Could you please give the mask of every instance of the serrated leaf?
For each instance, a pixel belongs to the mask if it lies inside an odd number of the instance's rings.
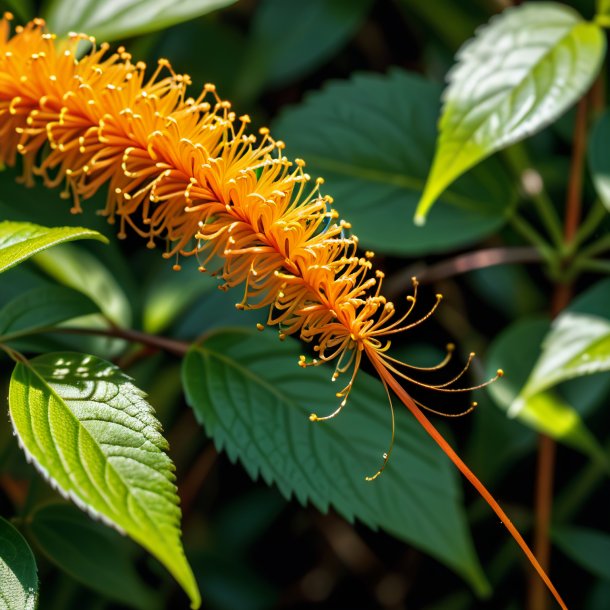
[[[50,228],[25,222],[2,221],[0,225],[0,273],[26,260],[35,254],[59,244],[80,239],[95,239],[103,242],[107,242],[106,238],[98,232],[80,227],[60,227]]]
[[[78,581],[100,593],[105,597],[118,601],[130,607],[147,610],[160,607],[161,600],[144,585],[129,554],[128,541],[116,532],[89,518],[73,506],[66,504],[48,504],[34,511],[28,526],[29,533],[40,550],[55,564]]]
[[[174,482],[173,465],[165,452],[167,444],[160,431],[160,426],[143,394],[124,373],[111,363],[92,356],[74,353],[43,354],[26,364],[17,364],[11,378],[9,393],[10,416],[17,436],[28,457],[53,485],[82,508],[127,534],[159,559],[187,592],[195,609],[200,605],[199,591],[180,542],[180,511]]]
[[[360,74],[347,81],[334,81],[321,92],[312,94],[300,105],[283,112],[273,126],[274,133],[286,142],[291,155],[302,157],[307,163],[307,173],[325,178],[324,192],[332,195],[342,217],[351,222],[355,233],[365,247],[387,253],[416,255],[447,250],[473,242],[501,227],[516,199],[516,192],[503,167],[494,158],[465,176],[443,195],[444,206],[431,218],[426,231],[421,231],[404,218],[405,205],[414,211],[423,189],[434,150],[441,87],[411,73],[393,68],[387,75]]]
[[[35,559],[29,546],[21,534],[7,521],[0,516],[0,607],[4,610],[33,610],[37,607],[38,587],[38,580]]]
[[[12,300],[0,309],[0,340],[6,341],[45,329],[64,321],[81,316],[95,313],[99,310],[91,300],[81,293],[71,289],[59,286],[42,286],[28,291]]]
[[[268,483],[275,483],[285,497],[295,496],[301,503],[310,502],[324,512],[331,506],[349,520],[357,518],[371,527],[380,527],[430,553],[464,577],[479,594],[486,594],[489,589],[474,552],[468,531],[456,476],[448,461],[416,423],[402,411],[397,414],[397,442],[389,466],[375,483],[367,483],[363,478],[376,470],[388,445],[390,433],[389,406],[381,383],[361,372],[346,409],[335,419],[322,423],[312,423],[307,419],[312,410],[322,413],[325,407],[333,411],[337,401],[332,390],[331,371],[320,366],[303,371],[297,367],[299,348],[295,340],[278,341],[272,334],[236,330],[214,334],[188,353],[183,366],[183,383],[189,403],[219,448],[224,448],[233,461],[239,459],[253,478],[260,476]]]
[[[608,211],[610,211],[610,156],[608,153],[608,142],[610,142],[610,111],[606,111],[600,118],[593,129],[589,140],[588,153],[589,166],[595,188],[602,202]]]
[[[553,540],[562,551],[590,573],[610,581],[610,563],[608,559],[610,555],[610,537],[608,533],[588,528],[569,526],[558,526],[553,528],[552,533]]]
[[[189,20],[235,2],[235,0],[66,0],[51,0],[45,4],[43,15],[47,21],[51,30],[58,34],[64,35],[71,31],[83,32],[103,40],[109,41],[163,29],[180,22]]]
[[[467,42],[457,54],[457,64],[448,76],[449,84],[445,92],[437,149],[424,192],[417,208],[415,222],[423,223],[432,204],[453,181],[490,154],[506,147],[536,132],[556,119],[584,94],[599,71],[605,52],[605,35],[597,24],[584,21],[578,13],[569,7],[551,2],[524,3],[506,10],[479,30],[474,38]]]

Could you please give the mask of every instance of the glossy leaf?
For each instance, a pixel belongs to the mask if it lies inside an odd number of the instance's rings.
[[[241,81],[250,81],[254,76],[257,83],[266,83],[275,86],[288,84],[319,65],[346,43],[363,21],[371,7],[373,0],[309,0],[299,6],[297,27],[284,27],[295,20],[295,5],[284,0],[263,0],[259,5],[254,15],[248,51]]]
[[[5,341],[15,337],[33,333],[37,331],[80,316],[96,313],[99,309],[91,300],[81,293],[71,289],[59,286],[42,286],[28,291],[12,300],[0,309],[0,339]]]
[[[159,601],[143,583],[129,554],[128,541],[118,533],[92,520],[72,505],[64,504],[50,504],[40,508],[33,513],[28,529],[36,544],[51,561],[78,581],[109,598],[121,602],[130,607],[146,610],[160,607]]]
[[[589,454],[592,458],[607,464],[605,454],[594,437],[582,422],[579,412],[551,389],[560,383],[574,378],[610,369],[610,322],[600,317],[570,312],[565,312],[556,319],[544,340],[541,353],[527,380],[508,408],[508,416],[519,418],[530,426]]]
[[[605,35],[597,24],[585,21],[576,11],[557,2],[526,3],[507,10],[479,29],[475,37],[465,44],[457,55],[457,64],[448,76],[449,84],[445,92],[437,149],[424,192],[417,208],[415,220],[422,225],[432,204],[453,181],[490,154],[506,147],[538,131],[555,120],[585,93],[598,72],[605,53]]]
[[[160,560],[187,592],[194,608],[200,606],[200,597],[193,575],[185,557],[180,539],[180,511],[174,482],[173,465],[165,452],[167,444],[160,432],[160,426],[142,392],[114,365],[93,356],[71,353],[58,353],[39,356],[26,364],[17,364],[12,376],[9,391],[10,416],[16,433],[27,456],[47,479],[66,496],[74,500],[80,507],[126,533]]]
[[[82,239],[94,239],[105,242],[107,241],[105,237],[95,231],[80,227],[61,227],[49,228],[25,222],[2,221],[0,225],[0,273],[15,266],[42,251],[62,243]]]
[[[175,24],[186,21],[233,3],[236,0],[62,0],[50,0],[46,5],[43,14],[49,25],[50,30],[58,34],[64,35],[71,31],[82,32],[96,37],[100,40],[109,41],[163,29]]]
[[[552,533],[553,540],[562,551],[577,563],[589,572],[599,577],[610,581],[610,563],[608,559],[610,555],[610,537],[608,533],[588,528],[569,526],[554,527]]]
[[[608,155],[608,143],[610,140],[610,111],[606,111],[598,121],[592,131],[589,142],[588,153],[589,166],[592,177],[597,193],[605,207],[610,211],[610,155]]]
[[[359,74],[349,81],[332,82],[322,92],[309,95],[303,104],[285,111],[273,126],[274,134],[286,141],[288,154],[305,159],[308,173],[327,179],[322,192],[332,195],[340,215],[352,223],[354,232],[365,247],[388,253],[418,255],[446,250],[470,243],[498,229],[504,222],[515,199],[515,190],[502,167],[496,160],[491,160],[462,179],[443,195],[444,205],[431,218],[425,232],[413,226],[404,215],[405,205],[413,211],[424,187],[426,175],[433,155],[440,88],[416,75],[394,69],[387,75]]]
[[[341,416],[328,422],[313,423],[308,420],[310,413],[334,410],[337,401],[332,390],[331,370],[321,367],[302,370],[297,367],[299,344],[289,339],[280,343],[273,334],[236,330],[214,334],[189,352],[184,361],[183,382],[189,403],[219,448],[225,449],[232,461],[239,459],[253,479],[261,476],[268,483],[275,483],[285,497],[295,496],[301,503],[310,502],[324,512],[331,506],[349,520],[358,519],[373,528],[380,527],[430,553],[460,574],[481,594],[488,593],[488,586],[475,555],[468,532],[455,473],[444,456],[415,422],[402,411],[398,413],[397,443],[387,470],[373,483],[366,483],[365,476],[375,472],[388,445],[390,434],[389,406],[381,383],[362,373]]]
[[[0,516],[0,607],[4,610],[33,610],[37,607],[38,587],[38,579],[35,559],[29,546],[21,534],[7,521]]]

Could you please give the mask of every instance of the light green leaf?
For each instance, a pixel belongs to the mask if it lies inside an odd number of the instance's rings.
[[[12,376],[9,389],[9,407],[14,429],[27,456],[54,486],[84,509],[130,536],[161,561],[189,595],[194,609],[200,606],[200,598],[196,583],[185,556],[180,539],[180,511],[174,482],[173,465],[166,453],[167,444],[160,431],[160,426],[142,392],[114,365],[93,356],[71,353],[44,354],[25,364],[17,364]]]
[[[388,467],[374,483],[367,483],[364,476],[373,474],[380,464],[390,436],[390,417],[387,399],[381,383],[361,372],[346,409],[332,421],[313,423],[307,418],[313,410],[321,414],[336,407],[330,369],[323,367],[298,369],[299,344],[293,340],[279,341],[272,334],[235,330],[215,333],[188,353],[183,366],[183,383],[189,403],[219,448],[225,448],[233,462],[238,459],[254,479],[260,475],[268,483],[275,483],[285,497],[295,496],[302,504],[308,501],[324,512],[331,506],[349,520],[358,519],[373,528],[379,527],[431,554],[463,576],[479,594],[488,594],[489,588],[476,557],[469,534],[455,472],[448,461],[413,419],[403,411],[397,412],[397,442]]]
[[[529,377],[508,409],[508,416],[517,417],[535,429],[541,431],[578,449],[607,465],[604,451],[582,421],[578,411],[550,390],[559,383],[578,377],[603,371],[610,370],[610,322],[600,317],[572,312],[565,312],[556,319],[544,340],[541,353]]]
[[[462,47],[457,56],[458,63],[450,73],[448,87],[445,92],[437,149],[423,195],[418,205],[415,217],[416,223],[423,224],[430,207],[448,185],[470,168],[492,153],[508,146],[536,132],[556,119],[584,94],[599,71],[605,52],[605,35],[598,25],[584,21],[578,13],[569,7],[551,2],[524,4],[507,10],[493,19]]]
[[[116,532],[92,520],[72,505],[64,504],[49,504],[35,511],[28,526],[28,531],[38,547],[49,559],[72,577],[106,597],[131,607],[146,610],[160,607],[161,597],[152,593],[143,583],[130,556],[129,541]]]
[[[590,573],[610,582],[610,563],[608,559],[610,555],[610,537],[608,533],[588,528],[568,526],[553,527],[552,534],[553,540],[562,551]]]
[[[426,231],[419,230],[404,218],[405,204],[414,210],[423,189],[427,172],[433,155],[440,94],[440,87],[416,75],[395,69],[384,75],[360,74],[347,81],[334,81],[322,91],[308,96],[303,104],[285,111],[273,125],[275,135],[286,141],[289,154],[305,159],[308,173],[327,179],[322,192],[332,195],[341,216],[353,224],[353,230],[365,247],[387,253],[414,255],[443,251],[474,242],[500,228],[507,218],[516,199],[514,187],[499,162],[494,159],[465,176],[443,195],[444,206],[431,218]]]
[[[600,317],[572,312],[566,312],[556,319],[544,341],[542,353],[521,393],[525,395],[531,395],[554,386],[563,381],[576,377],[610,370],[610,321]]]
[[[50,276],[67,286],[79,291],[88,296],[99,308],[104,315],[118,325],[126,327],[130,326],[132,319],[131,305],[125,293],[110,270],[97,258],[88,252],[66,245],[40,254],[35,257],[34,262]]]
[[[597,10],[596,21],[601,25],[605,27],[610,27],[610,0],[597,0]]]
[[[71,289],[59,286],[42,286],[28,291],[12,300],[0,309],[0,340],[7,341],[16,337],[20,337],[77,317],[94,313],[98,311],[97,306],[87,297],[81,293]]]
[[[167,28],[172,25],[192,19],[235,2],[235,0],[59,0],[50,0],[44,7],[43,14],[49,25],[50,30],[63,36],[71,31],[82,32],[96,37],[100,40],[110,41]]]
[[[95,239],[107,243],[106,237],[95,231],[80,227],[63,227],[49,228],[25,222],[2,221],[0,225],[0,273],[26,260],[35,254],[62,243],[82,239]]]
[[[309,0],[296,6],[284,0],[263,0],[258,6],[253,19],[249,48],[245,55],[246,60],[239,83],[241,87],[249,88],[266,83],[275,86],[288,84],[317,66],[334,53],[353,35],[366,16],[372,4],[372,0]],[[292,27],[285,27],[288,22]]]
[[[21,534],[7,521],[0,517],[0,609],[5,610],[33,610],[37,607],[38,587],[38,580],[35,559],[29,546]]]
[[[588,149],[588,156],[589,166],[592,177],[597,193],[605,207],[610,211],[610,155],[608,149],[608,144],[610,141],[610,111],[606,111],[600,118],[594,127],[590,137]]]

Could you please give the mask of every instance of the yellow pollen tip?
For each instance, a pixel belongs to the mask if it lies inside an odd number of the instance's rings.
[[[497,374],[498,377],[502,377],[504,376],[504,372],[503,369],[498,369],[496,374]]]
[[[319,418],[315,413],[311,413],[313,414],[310,414],[309,419],[310,421],[315,422],[319,420]]]
[[[180,271],[181,269],[181,265],[177,264],[174,264],[172,267],[173,271]]]
[[[256,327],[259,331],[263,331],[265,327],[264,326],[263,324],[259,323],[258,324],[257,322]]]

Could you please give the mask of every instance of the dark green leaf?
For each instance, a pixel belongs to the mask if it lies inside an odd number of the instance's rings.
[[[160,607],[158,599],[142,582],[131,559],[127,540],[118,533],[91,519],[71,505],[61,504],[50,504],[36,510],[28,527],[33,538],[38,546],[50,560],[74,578],[105,596],[134,608],[149,610]]]
[[[5,0],[6,4],[12,9],[19,18],[25,21],[29,20],[35,17],[34,9],[32,0]]]
[[[31,290],[15,298],[6,305],[0,309],[0,339],[6,341],[15,337],[33,333],[37,331],[80,316],[96,313],[99,309],[92,301],[81,293],[71,289],[59,286],[42,286]]]
[[[241,80],[242,88],[244,82],[250,83],[255,78],[250,87],[266,83],[275,86],[288,84],[319,65],[339,49],[354,33],[364,20],[372,4],[372,0],[309,0],[303,3],[294,4],[283,0],[264,0],[259,4],[253,19],[251,37]]]
[[[27,543],[20,533],[7,521],[0,517],[0,607],[4,610],[35,610],[37,605],[38,589],[38,580],[35,559]]]
[[[24,222],[2,221],[0,225],[0,273],[26,260],[35,254],[62,243],[79,239],[95,239],[106,242],[106,238],[102,235],[89,229],[78,227],[63,227],[49,228]]]
[[[432,204],[453,181],[490,154],[506,147],[534,133],[555,120],[586,92],[599,70],[605,54],[605,35],[597,24],[584,21],[578,13],[569,7],[553,2],[524,4],[507,10],[490,21],[458,52],[456,65],[450,74],[440,126],[440,134],[434,161],[414,220],[422,224]]]
[[[365,247],[389,253],[420,255],[449,249],[472,242],[496,230],[503,224],[515,197],[514,189],[498,161],[492,160],[465,177],[443,196],[444,204],[430,219],[425,231],[413,226],[404,212],[405,206],[414,209],[423,189],[434,147],[440,88],[418,76],[394,69],[387,75],[357,75],[351,81],[331,83],[323,92],[310,95],[302,105],[284,112],[274,126],[274,132],[286,141],[289,154],[306,159],[309,174],[327,179],[323,189],[335,198],[335,206],[343,218],[352,222],[354,231]]]
[[[160,426],[142,392],[114,365],[93,356],[71,353],[41,355],[26,364],[17,364],[12,376],[9,391],[9,407],[14,429],[27,456],[51,483],[80,506],[126,533],[161,561],[190,596],[193,607],[200,607],[200,597],[193,575],[184,554],[180,538],[180,511],[174,482],[173,465],[165,452],[167,444],[160,431]]]
[[[606,111],[598,121],[592,131],[589,142],[588,153],[589,166],[592,177],[597,193],[605,207],[610,211],[610,156],[608,146],[610,139],[610,111]]]
[[[610,581],[610,563],[608,559],[610,555],[610,535],[605,532],[587,528],[568,526],[553,527],[552,536],[554,541],[562,551],[587,571],[599,577]]]
[[[357,518],[372,527],[380,527],[430,553],[457,571],[481,594],[488,593],[488,586],[475,555],[468,532],[455,473],[446,459],[418,425],[402,411],[398,413],[397,444],[388,467],[382,476],[373,483],[367,483],[363,478],[375,472],[389,443],[390,429],[389,406],[381,383],[361,372],[346,409],[335,419],[321,424],[308,421],[310,413],[334,409],[337,400],[331,390],[331,371],[321,366],[304,370],[297,368],[298,344],[292,340],[280,342],[270,334],[236,330],[214,334],[189,352],[184,362],[183,381],[189,403],[219,448],[225,448],[232,460],[239,459],[253,478],[260,476],[268,483],[274,482],[286,498],[295,495],[302,503],[308,501],[324,512],[332,506],[349,520]]]
[[[58,34],[64,35],[71,31],[83,32],[96,37],[100,40],[114,40],[163,29],[180,22],[189,20],[222,7],[232,4],[236,0],[77,0],[49,0],[45,5],[43,13],[51,30]]]

